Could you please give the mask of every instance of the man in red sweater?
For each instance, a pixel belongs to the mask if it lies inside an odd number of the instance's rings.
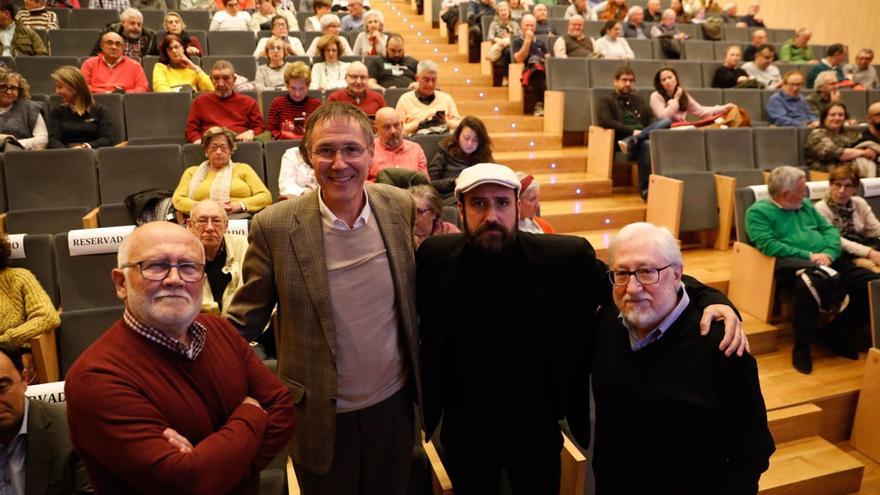
[[[381,93],[371,90],[367,88],[367,82],[369,78],[367,67],[362,62],[356,61],[350,64],[347,70],[345,78],[347,83],[347,87],[339,89],[329,95],[327,102],[339,101],[351,104],[357,107],[369,116],[374,116],[380,108],[386,107],[386,101]]]
[[[186,140],[191,143],[201,143],[202,134],[210,128],[216,126],[224,127],[236,133],[236,140],[243,142],[253,141],[255,136],[262,134],[266,127],[257,103],[253,98],[235,92],[234,88],[236,76],[234,66],[226,60],[219,60],[213,64],[210,77],[215,89],[214,93],[200,95],[193,101],[187,120],[185,134]]]
[[[67,375],[68,419],[72,444],[84,462],[97,493],[117,493],[258,494],[260,471],[282,450],[293,433],[293,406],[290,392],[259,359],[229,323],[217,316],[199,315],[204,281],[204,251],[197,238],[178,225],[157,221],[138,228],[119,246],[119,267],[111,272],[118,296],[126,302],[124,316],[78,358]]]
[[[109,93],[116,92],[125,93],[147,92],[148,84],[143,68],[139,62],[125,56],[123,50],[125,45],[122,36],[112,31],[103,34],[100,41],[101,53],[85,60],[82,65],[81,71],[92,93]]]

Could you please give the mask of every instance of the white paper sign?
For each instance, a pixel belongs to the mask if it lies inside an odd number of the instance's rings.
[[[26,257],[23,241],[26,234],[11,234],[7,236],[11,246],[11,252],[10,259],[22,259]]]
[[[765,185],[756,185],[754,186],[749,186],[752,190],[755,196],[755,200],[756,202],[769,197],[768,187]]]
[[[103,228],[89,229],[71,230],[68,235],[68,246],[70,255],[75,256],[114,253],[118,252],[119,245],[134,229],[135,225]]]
[[[822,181],[812,181],[806,183],[809,190],[809,196],[812,201],[817,201],[823,199],[828,191],[829,187],[829,182],[826,180]]]
[[[59,403],[66,402],[66,396],[64,392],[64,381],[57,382],[52,382],[44,384],[29,385],[24,393],[29,398],[51,403]]]
[[[241,235],[247,238],[249,230],[249,219],[233,219],[228,222],[227,234]]]
[[[867,198],[871,197],[880,196],[880,177],[875,178],[864,178],[860,179],[863,189],[863,197]]]

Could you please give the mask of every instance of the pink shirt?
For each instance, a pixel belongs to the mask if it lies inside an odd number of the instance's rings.
[[[368,176],[369,181],[374,182],[378,174],[382,169],[389,168],[401,168],[408,169],[420,172],[428,176],[427,161],[424,153],[420,145],[411,141],[403,139],[403,145],[395,150],[391,150],[384,146],[384,144],[377,137],[374,142],[374,151],[372,163]]]
[[[109,93],[115,91],[117,85],[127,92],[146,92],[148,88],[147,80],[141,64],[123,55],[112,68],[105,61],[103,55],[99,54],[84,61],[80,69],[92,93]]]
[[[692,115],[700,119],[706,118],[724,111],[724,105],[712,106],[704,106],[697,102],[691,94],[688,94],[688,103],[687,108],[684,112],[679,109],[679,102],[676,97],[665,102],[662,95],[655,90],[650,97],[650,105],[656,118],[658,119],[667,118],[674,122],[681,122],[686,120],[687,115]]]

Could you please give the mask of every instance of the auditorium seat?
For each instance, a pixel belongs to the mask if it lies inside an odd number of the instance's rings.
[[[650,144],[651,160],[654,173],[666,176],[674,173],[708,171],[707,165],[705,139],[702,129],[688,129],[686,130],[657,130],[651,133]]]
[[[9,266],[27,269],[34,275],[48,295],[54,306],[59,306],[58,288],[54,255],[53,234],[30,234],[23,237],[24,253],[25,257],[10,259]]]
[[[110,274],[113,268],[117,267],[117,256],[116,252],[109,253],[71,256],[68,244],[68,233],[64,232],[54,236],[54,244],[56,267],[61,303],[66,313],[69,311],[116,306],[121,304],[116,294]]]
[[[213,64],[219,60],[225,60],[229,62],[234,66],[236,74],[243,76],[250,81],[255,80],[256,70],[256,62],[252,55],[255,46],[251,46],[246,55],[214,55],[206,56],[201,58],[201,66],[205,72],[210,73]],[[231,32],[222,32],[216,34],[226,34]]]
[[[740,107],[744,108],[748,113],[754,126],[757,125],[766,125],[766,120],[764,120],[761,90],[757,89],[723,89],[723,96],[724,103],[733,103]]]
[[[55,56],[73,56],[86,57],[90,55],[102,31],[98,29],[60,29],[48,31],[48,36],[50,48],[50,53]]]
[[[748,29],[744,28],[739,28],[732,25],[723,25],[723,40],[727,42],[732,42],[745,43],[750,41],[750,34]]]
[[[264,156],[265,160],[266,174],[265,184],[272,195],[273,199],[278,200],[279,196],[279,180],[281,164],[281,160],[284,154],[288,149],[299,146],[300,140],[278,140],[266,142],[263,146]]]
[[[433,158],[439,151],[439,144],[447,135],[438,135],[417,135],[407,138],[417,143],[421,146],[426,157],[427,163],[430,164]]]
[[[545,60],[547,75],[547,86],[549,90],[560,90],[570,88],[588,88],[591,86],[590,81],[590,75],[588,59],[584,58],[563,58],[550,57]]]
[[[741,187],[764,184],[763,172],[755,167],[753,132],[751,128],[737,128],[733,129],[706,129],[704,133],[706,146],[708,170],[727,176],[735,178],[737,182],[737,187]]]
[[[396,107],[398,101],[403,94],[411,90],[407,88],[390,88],[386,89],[384,95],[387,105],[391,107]]]
[[[702,71],[700,62],[676,60],[671,60],[666,62],[666,66],[674,69],[678,74],[679,84],[685,88],[699,88],[703,87]],[[651,81],[653,86],[653,75]],[[711,86],[711,82],[708,86]]]
[[[187,93],[131,93],[124,95],[123,101],[126,127],[128,138],[131,144],[135,144],[138,140],[169,143],[185,143],[185,126],[191,103],[191,95]]]
[[[867,99],[866,91],[857,91],[848,89],[844,89],[839,91],[841,97],[840,102],[845,105],[850,118],[857,120],[860,123],[865,123],[867,119],[867,107],[869,103]]]
[[[192,30],[208,31],[211,23],[211,17],[208,11],[202,10],[179,10],[177,11],[186,25],[188,32]],[[205,46],[206,38],[200,38],[201,43]]]
[[[152,9],[141,9],[140,11],[143,16],[143,26],[150,29],[157,31],[164,29],[164,23],[165,11]]]
[[[779,43],[781,44],[795,37],[796,33],[795,29],[767,29],[768,35],[769,40],[774,43]]]
[[[590,127],[595,122],[591,119],[593,102],[592,97],[592,90],[588,89],[580,89],[570,88],[565,90],[565,100],[563,118],[563,132],[569,132],[584,133],[588,131]]]
[[[84,8],[80,9],[74,9],[71,14],[72,16],[72,28],[81,29],[95,29],[104,30],[108,24],[115,22],[119,20],[119,12],[115,9],[101,9]]]
[[[745,45],[741,42],[714,42],[714,49],[715,55],[714,60],[719,62],[723,62],[725,58],[725,54],[727,49],[731,46],[735,45],[740,46],[741,50]]]
[[[692,96],[702,105],[706,106],[723,105],[723,97],[721,89],[711,88],[703,88],[689,87],[687,89],[687,93]],[[700,120],[692,116],[688,116],[688,119]]]
[[[84,351],[118,320],[123,316],[123,307],[118,305],[98,308],[64,311],[61,315],[61,326],[56,330],[57,338],[59,367],[63,378],[79,356]],[[109,271],[106,271],[103,284],[111,288],[113,287]],[[115,260],[115,255],[111,255]]]
[[[305,12],[297,10],[296,17],[298,24],[301,33],[305,33],[307,24],[306,20],[310,17],[314,15],[314,12],[307,11]]]
[[[798,139],[798,129],[790,127],[766,127],[762,128],[754,128],[753,133],[755,160],[756,168],[769,171],[780,165],[787,165],[798,166],[800,162],[799,158],[802,147],[801,143]]]
[[[646,59],[663,58],[657,54],[662,52],[659,52],[653,46],[652,40],[644,39],[645,40],[631,38],[626,40],[635,55],[635,59]],[[552,45],[548,47],[552,50]]]
[[[590,86],[594,87],[599,86],[605,87],[613,85],[614,76],[618,68],[626,64],[623,61],[595,59],[589,61],[588,65]],[[640,83],[637,75],[636,85]]]
[[[93,151],[88,149],[63,149],[58,150],[24,151],[11,151],[4,154],[4,166],[9,208],[6,219],[7,232],[48,233],[57,233],[81,227],[82,217],[97,204],[98,198]]]
[[[585,21],[584,26],[584,34],[592,38],[597,39],[602,36],[601,32],[604,27],[605,21]],[[560,32],[559,31],[560,35],[567,32],[567,23],[566,28]]]
[[[306,50],[310,47],[313,40],[323,35],[319,32],[302,32],[302,43],[305,50]],[[322,54],[318,54],[319,56]]]
[[[247,55],[251,57],[256,45],[254,33],[250,31],[209,31],[207,35],[207,53],[214,56]]]
[[[79,58],[74,56],[20,56],[15,59],[16,70],[29,82],[31,93],[40,94],[53,94],[55,90],[55,84],[50,75],[59,67],[68,65],[80,67]]]
[[[863,197],[868,203],[875,214],[880,214],[880,178],[862,178],[860,181],[858,195]],[[880,346],[880,341],[876,343]],[[880,325],[880,321],[878,321],[878,325]]]
[[[653,80],[657,72],[667,65],[668,62],[657,60],[633,60],[628,63],[635,74],[636,79],[635,84],[636,88],[653,89]],[[611,72],[610,77],[598,80],[594,78],[592,73],[591,78],[594,83],[599,80],[601,85],[612,85],[614,80],[614,74],[619,66],[624,64],[617,60],[617,65]],[[597,62],[598,61],[591,61],[591,65]],[[646,99],[651,94],[647,93]]]
[[[231,158],[232,162],[237,162],[246,163],[251,166],[263,182],[266,183],[266,176],[263,161],[263,153],[262,144],[258,142],[240,142],[236,144],[236,149]],[[206,159],[203,149],[201,144],[187,144],[182,147],[182,158],[183,171],[192,166],[197,166]]]
[[[680,23],[676,22],[676,27],[679,31],[684,33],[688,35],[688,39],[695,40],[702,40],[702,30],[700,26],[695,24],[685,23]]]
[[[683,43],[684,59],[691,61],[711,61],[715,59],[714,48],[715,42],[710,41],[688,40]]]
[[[701,61],[700,64],[702,76],[703,84],[704,88],[708,88],[712,87],[712,85],[715,73],[718,67],[722,66],[722,62],[712,61]]]
[[[4,163],[3,158],[1,153],[0,156],[0,213],[5,213],[8,208],[8,204],[6,192],[6,188],[4,168]],[[2,225],[1,221],[0,225]]]
[[[734,244],[731,266],[737,268],[730,271],[730,279],[728,287],[728,296],[739,310],[754,316],[765,322],[769,321],[772,312],[775,289],[774,268],[776,259],[765,255],[752,246],[745,227],[745,212],[756,200],[755,190],[766,191],[766,186],[738,188],[735,192],[735,221],[737,240]]]
[[[72,28],[72,15],[71,13],[73,9],[68,8],[64,8],[48,7],[47,10],[54,12],[57,16],[59,27],[61,29],[68,29]]]

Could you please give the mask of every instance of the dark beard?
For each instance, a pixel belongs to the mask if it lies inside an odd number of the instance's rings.
[[[516,230],[510,231],[506,229],[503,225],[494,222],[481,225],[475,232],[471,232],[465,221],[465,235],[468,245],[489,253],[499,253],[507,250],[512,246],[515,236]],[[493,230],[501,233],[501,237],[480,237],[481,234]]]

